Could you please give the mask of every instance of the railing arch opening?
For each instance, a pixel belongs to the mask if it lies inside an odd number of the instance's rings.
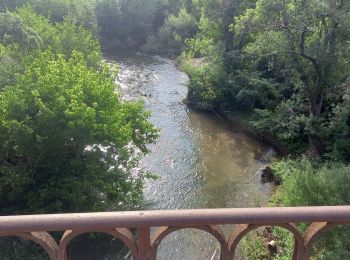
[[[230,259],[238,259],[239,249],[244,248],[246,249],[244,253],[239,254],[249,255],[253,252],[260,255],[249,256],[255,258],[259,258],[264,257],[269,258],[272,256],[278,256],[283,246],[281,243],[285,241],[278,241],[275,231],[281,231],[288,234],[292,238],[290,243],[292,248],[291,259],[303,259],[304,247],[303,236],[296,225],[288,223],[279,223],[268,225],[260,224],[243,224],[235,226],[228,240],[229,256]]]
[[[69,230],[65,231],[61,239],[57,254],[58,259],[66,260],[82,258],[89,259],[116,259],[137,259],[138,254],[137,243],[134,234],[129,229],[123,228],[117,229],[95,230]]]
[[[220,227],[213,225],[204,225],[206,226],[184,227],[169,227],[165,226],[156,228],[156,229],[152,237],[151,243],[152,259],[161,259],[160,255],[168,255],[170,260],[172,255],[177,255],[181,254],[184,259],[193,259],[194,256],[197,259],[228,259],[228,250],[225,236]],[[181,241],[181,243],[176,242],[186,247],[188,249],[182,248],[175,248],[179,252],[175,252],[172,246],[176,241]]]
[[[22,233],[11,236],[11,235],[0,235],[0,259],[27,259],[28,256],[30,256],[34,259],[41,260],[56,259],[56,255],[58,247],[56,241],[46,232],[30,232],[26,233]]]
[[[350,239],[349,241],[350,234],[350,224],[344,224],[328,222],[322,222],[318,223],[311,223],[305,231],[304,239],[305,247],[305,259],[311,256],[315,259],[350,259]],[[333,240],[342,241],[342,245],[346,245],[346,248],[332,247],[329,245],[334,245]]]

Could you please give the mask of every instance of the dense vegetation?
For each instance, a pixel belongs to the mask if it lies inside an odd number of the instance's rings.
[[[349,175],[350,149],[350,2],[343,0],[92,0],[87,1],[57,0],[3,0],[0,4],[0,96],[1,174],[0,197],[3,213],[97,209],[108,207],[109,202],[119,201],[126,206],[137,202],[144,175],[135,176],[130,174],[137,164],[139,155],[146,152],[145,144],[153,141],[156,134],[140,105],[121,102],[113,92],[113,85],[109,73],[101,63],[100,40],[103,49],[121,48],[176,57],[190,77],[188,103],[192,107],[205,110],[215,110],[229,117],[238,118],[255,131],[273,139],[289,151],[291,157],[272,166],[282,182],[271,205],[291,206],[304,205],[337,205],[350,203]],[[346,234],[333,231],[318,247],[317,256],[331,259],[349,257],[350,247]],[[278,258],[286,257],[290,252],[291,243],[284,232],[274,230],[275,236],[287,249],[279,253]],[[72,185],[84,187],[82,196],[71,196]],[[19,195],[24,193],[31,194],[23,202]],[[99,195],[107,199],[102,203],[97,203]],[[111,167],[116,161],[124,167]],[[126,196],[128,190],[136,191],[132,195]],[[92,197],[96,203],[86,204]],[[97,181],[98,185],[91,186],[87,184]],[[128,149],[131,142],[136,149]],[[14,182],[19,188],[13,189]]]
[[[14,11],[5,11],[0,14],[0,61],[1,67],[0,90],[0,194],[1,214],[36,213],[89,211],[113,209],[123,209],[138,206],[142,195],[143,180],[149,174],[137,170],[140,157],[147,152],[146,145],[155,140],[157,132],[147,120],[149,115],[144,112],[142,104],[122,102],[115,90],[113,72],[102,63],[99,41],[95,38],[89,28],[74,20],[78,17],[71,14],[53,15],[47,18],[34,11],[34,7],[24,6]],[[63,10],[75,10],[71,8],[63,8]],[[61,9],[44,9],[59,11]]]

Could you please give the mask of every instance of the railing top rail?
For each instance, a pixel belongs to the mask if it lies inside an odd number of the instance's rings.
[[[322,206],[318,207],[251,208],[210,209],[176,210],[133,211],[115,212],[92,213],[55,214],[43,215],[7,216],[0,216],[0,233],[14,233],[36,231],[60,231],[70,229],[100,229],[107,229],[113,227],[127,227],[132,228],[150,226],[192,226],[207,225],[230,224],[267,224],[309,222],[322,222],[345,223],[350,221],[350,206]]]

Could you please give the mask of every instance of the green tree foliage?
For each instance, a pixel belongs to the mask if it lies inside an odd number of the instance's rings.
[[[231,94],[227,93],[225,89],[228,84],[230,73],[226,68],[224,55],[227,50],[226,47],[228,43],[225,38],[225,32],[228,28],[224,14],[227,10],[231,10],[228,3],[221,1],[211,0],[209,1],[192,1],[192,11],[198,18],[198,28],[196,33],[193,37],[186,40],[186,49],[181,58],[182,62],[183,68],[189,75],[190,79],[188,101],[193,107],[209,109],[222,108],[226,110],[230,110],[233,103]]]
[[[344,131],[335,131],[335,126],[341,123],[334,121],[337,109],[346,103],[340,98],[347,95],[342,85],[349,76],[349,11],[349,4],[344,1],[276,1],[270,0],[248,1],[195,0],[189,9],[199,21],[197,33],[186,41],[186,52],[182,55],[183,67],[190,76],[189,93],[189,102],[195,107],[210,107],[225,111],[250,113],[249,123],[258,130],[274,137],[296,154],[307,152],[311,154],[346,158],[347,142],[340,141],[335,144],[336,140],[345,140],[347,136],[346,126]],[[189,65],[201,63],[201,67]],[[336,150],[341,153],[335,156]],[[345,116],[341,120],[346,123]]]
[[[273,136],[277,138],[282,144],[295,154],[301,154],[308,148],[308,137],[305,131],[308,120],[306,116],[308,109],[303,99],[298,95],[293,95],[287,100],[279,104],[273,109],[256,109],[254,115],[250,119],[251,124],[260,131],[266,133],[274,133]]]
[[[329,130],[330,132],[331,139],[328,144],[329,146],[333,146],[333,159],[338,160],[350,162],[350,89],[349,80],[343,84],[341,89],[345,89],[339,93],[344,93],[342,99],[333,110],[333,116],[331,119]]]
[[[33,9],[38,13],[50,19],[51,22],[56,23],[56,22],[60,23],[64,21],[65,17],[69,16],[76,25],[81,25],[92,32],[97,33],[97,22],[95,12],[94,10],[95,6],[95,0],[31,0],[29,2]]]
[[[15,79],[15,74],[19,72],[20,68],[20,64],[16,58],[15,59],[18,48],[12,47],[11,49],[0,44],[0,91],[6,86],[12,85],[14,83]]]
[[[17,44],[20,48],[25,49],[32,49],[39,48],[41,44],[41,39],[36,32],[29,27],[25,25],[22,19],[18,15],[8,12],[0,13],[0,43],[6,45],[10,45]]]
[[[214,22],[209,19],[203,15],[202,15],[199,21],[198,26],[198,32],[193,38],[187,39],[187,49],[186,54],[190,57],[201,57],[206,56],[204,57],[212,56],[217,54],[221,54],[224,50],[221,40],[221,21],[219,20]]]
[[[218,63],[213,64],[204,62],[206,60],[195,60],[191,62],[183,62],[182,68],[190,75],[190,86],[187,98],[189,105],[197,109],[204,110],[212,110],[220,104],[217,103],[218,99],[217,87],[221,84],[225,84],[227,76],[224,71],[222,64]],[[192,63],[198,63],[194,65]]]
[[[92,33],[88,31],[81,26],[77,26],[69,17],[61,23],[52,24],[49,20],[35,13],[31,8],[24,7],[19,9],[14,13],[8,12],[0,13],[0,44],[2,44],[0,55],[0,89],[7,85],[11,85],[14,82],[15,74],[20,72],[22,62],[31,51],[40,49],[43,50],[50,48],[52,52],[64,54],[66,58],[70,57],[73,50],[79,51],[83,53],[89,65],[96,68],[100,68],[101,54],[99,42],[93,37]]]
[[[13,10],[29,1],[30,0],[2,0],[0,3],[0,11]]]
[[[147,44],[142,48],[149,52],[158,53],[160,52],[172,56],[178,56],[184,48],[186,40],[194,36],[196,32],[197,28],[197,22],[194,16],[189,13],[182,7],[177,15],[170,14],[165,21],[164,25],[160,28],[157,34],[149,36],[147,40]]]
[[[250,66],[245,67],[247,62],[246,59],[239,50],[242,48],[239,40],[235,40],[235,34],[230,31],[230,25],[232,21],[232,16],[237,15],[243,10],[249,1],[233,1],[202,0],[198,1],[193,1],[193,8],[199,17],[198,29],[196,35],[186,42],[187,47],[182,59],[185,60],[194,60],[194,64],[202,63],[200,68],[190,68],[187,63],[183,66],[190,77],[190,82],[189,89],[190,97],[189,102],[195,107],[201,107],[196,104],[208,104],[213,108],[228,111],[247,111],[251,112],[256,107],[262,108],[275,106],[274,101],[278,95],[278,91],[274,90],[275,85],[273,81],[263,77],[262,73]],[[213,77],[208,78],[207,75],[216,75],[220,75],[217,78]]]
[[[39,14],[49,19],[53,23],[60,23],[64,21],[65,17],[69,16],[78,25],[82,25],[87,29],[95,33],[97,32],[97,22],[94,9],[95,7],[95,0],[2,0],[0,4],[0,11],[10,10],[13,11],[25,5],[29,6],[33,9]]]
[[[69,17],[65,18],[62,22],[53,24],[46,18],[36,13],[30,8],[25,7],[18,10],[17,13],[22,19],[24,24],[37,33],[42,38],[44,49],[51,48],[52,52],[64,54],[67,59],[71,56],[73,49],[82,53],[90,66],[98,67],[101,59],[101,52],[99,42],[93,35],[93,34],[82,26],[77,26],[73,20]]]
[[[7,85],[11,85],[14,81],[16,72],[17,74],[20,70],[20,65],[21,61],[26,54],[32,50],[36,49],[41,48],[42,44],[42,40],[40,36],[31,28],[25,25],[21,17],[13,13],[7,11],[0,14],[0,90]]]
[[[96,13],[99,29],[100,27],[100,36],[102,43],[105,48],[129,48],[133,49],[138,48],[145,43],[147,36],[153,32],[153,24],[157,10],[157,6],[158,0],[150,0],[146,1],[142,0],[98,0],[96,6]]]
[[[288,1],[258,0],[255,8],[246,10],[244,14],[235,20],[235,30],[242,34],[249,32],[249,41],[245,47],[245,51],[252,54],[265,55],[282,60],[288,64],[293,73],[293,84],[296,91],[307,100],[308,112],[307,116],[308,122],[305,128],[310,143],[309,152],[319,155],[325,152],[325,144],[322,137],[320,125],[325,123],[325,112],[329,111],[328,94],[332,92],[336,83],[347,78],[348,58],[349,39],[348,22],[348,3],[344,1]],[[269,57],[267,63],[272,62]]]
[[[188,10],[192,9],[192,0],[150,0],[146,1],[142,0],[96,0],[96,15],[100,32],[100,38],[105,49],[120,48],[126,48],[136,50],[142,49],[144,51],[169,55],[179,55],[184,46],[184,40],[193,35],[193,31],[197,29],[195,16]]]
[[[147,120],[148,115],[143,112],[141,104],[122,103],[114,92],[115,86],[107,71],[97,72],[89,68],[81,53],[75,52],[67,62],[62,55],[46,52],[38,54],[25,65],[24,72],[18,79],[13,87],[5,90],[0,95],[0,129],[1,143],[0,186],[2,214],[41,212],[100,210],[110,208],[127,208],[139,201],[142,191],[143,173],[137,173],[139,156],[147,152],[145,144],[152,142],[156,136],[156,131]]]

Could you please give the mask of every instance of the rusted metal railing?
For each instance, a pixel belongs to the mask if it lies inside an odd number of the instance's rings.
[[[295,241],[293,259],[308,259],[312,246],[317,239],[327,228],[350,223],[350,206],[327,206],[325,207],[266,208],[220,209],[150,211],[115,212],[99,213],[64,214],[0,217],[0,237],[15,236],[31,240],[43,247],[52,260],[62,260],[67,259],[66,252],[67,245],[75,237],[84,233],[93,232],[107,233],[123,241],[129,249],[134,259],[141,260],[156,259],[157,249],[163,239],[171,233],[177,230],[187,228],[193,228],[205,231],[217,239],[221,247],[221,259],[234,259],[237,246],[242,238],[249,232],[262,226],[278,226],[288,230],[293,234]],[[228,238],[224,234],[220,228],[221,224],[236,224]],[[49,233],[53,231],[65,231],[58,244]],[[297,228],[296,223],[311,223],[308,229],[303,233]],[[157,228],[152,236],[150,231],[152,227]],[[132,233],[129,228],[133,228],[137,230],[136,234]]]

